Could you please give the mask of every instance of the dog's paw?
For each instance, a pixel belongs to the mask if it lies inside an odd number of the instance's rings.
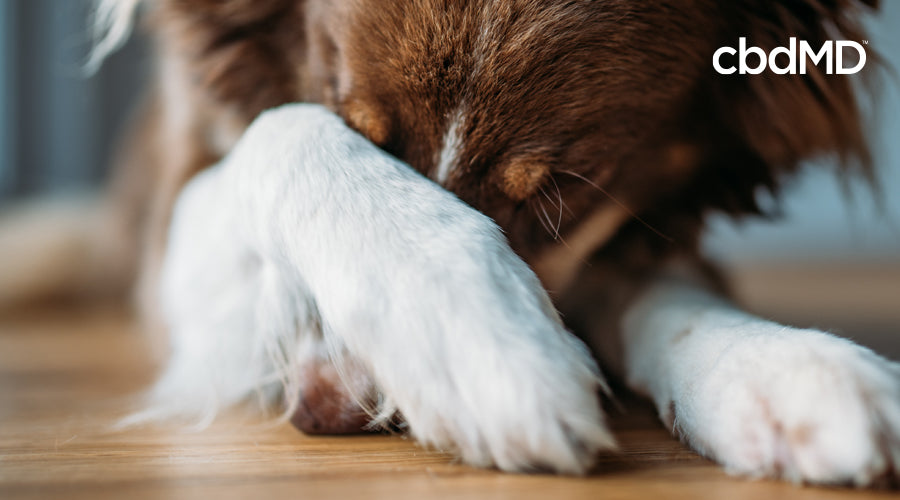
[[[767,335],[752,335],[721,353],[691,387],[685,387],[663,413],[663,417],[682,438],[702,453],[721,462],[729,472],[758,477],[778,477],[798,482],[865,485],[896,481],[900,459],[900,366],[848,341],[819,332],[786,329]]]
[[[580,474],[589,471],[599,451],[615,448],[615,441],[606,426],[598,395],[606,386],[585,346],[564,329],[535,278],[514,255],[494,263],[503,274],[467,279],[465,265],[458,265],[454,277],[434,280],[428,293],[403,293],[396,296],[415,300],[404,309],[404,325],[423,325],[422,329],[404,334],[403,352],[374,355],[375,377],[389,402],[399,409],[415,438],[426,445],[457,453],[466,464],[515,472],[541,471]]]
[[[477,386],[448,395],[443,407],[414,408],[407,405],[404,413],[417,440],[438,449],[454,452],[467,464],[479,467],[494,467],[511,472],[555,472],[569,474],[584,474],[590,470],[599,452],[616,448],[615,441],[604,423],[595,392],[597,386],[573,384],[571,380],[543,380],[540,373],[512,372],[508,374],[516,378],[487,380]]]
[[[332,321],[328,325],[332,332],[352,332],[342,337],[370,367],[374,378],[387,403],[383,408],[397,407],[419,442],[456,453],[468,464],[517,472],[548,471],[575,474],[588,472],[600,451],[616,446],[606,426],[598,395],[605,384],[586,347],[563,327],[556,312],[532,271],[506,246],[499,233],[483,222],[491,237],[476,237],[455,240],[444,232],[427,239],[439,250],[454,253],[417,264],[396,264],[404,279],[390,281],[390,292],[369,291],[365,297],[391,297],[383,312],[374,317],[361,313],[361,322]],[[355,333],[364,331],[358,323],[373,329],[372,335],[360,338]],[[338,318],[330,313],[330,301],[322,309],[324,318]]]
[[[417,439],[441,448],[455,449],[466,463],[517,472],[546,471],[579,474],[589,471],[599,451],[616,447],[606,426],[598,395],[605,384],[586,347],[563,327],[551,303],[534,274],[505,245],[499,234],[486,241],[457,243],[456,248],[469,249],[470,258],[444,259],[456,265],[422,281],[421,293],[401,293],[402,297],[414,297],[416,301],[403,309],[419,318],[406,320],[430,327],[431,331],[410,332],[409,336],[428,333],[404,346],[416,348],[418,368],[407,372],[419,374],[415,388],[393,383],[389,395],[398,399],[398,404]]]
[[[467,464],[480,467],[493,467],[512,472],[555,472],[569,474],[584,474],[591,469],[599,452],[616,448],[615,440],[605,424],[598,397],[599,381],[595,374],[588,370],[581,353],[573,352],[573,356],[558,359],[534,357],[499,357],[491,361],[480,359],[471,365],[470,373],[442,373],[449,378],[442,381],[423,378],[418,381],[432,402],[427,404],[410,404],[409,394],[398,395],[407,403],[399,405],[417,440],[440,449],[454,452]]]

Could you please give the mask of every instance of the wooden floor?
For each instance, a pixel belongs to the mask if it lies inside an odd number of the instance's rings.
[[[685,449],[662,429],[647,406],[637,401],[624,402],[624,410],[610,409],[622,449],[621,453],[602,457],[596,473],[586,478],[514,475],[473,469],[454,463],[447,455],[422,449],[400,436],[369,436],[338,438],[306,437],[285,424],[273,424],[238,416],[228,417],[197,433],[174,428],[147,428],[120,432],[111,427],[128,408],[128,397],[152,378],[146,344],[123,312],[110,309],[60,309],[20,312],[0,318],[0,499],[25,498],[324,498],[430,498],[445,497],[525,499],[536,498],[646,499],[659,498],[724,499],[761,498],[839,499],[897,497],[897,493],[802,487],[770,481],[751,481],[729,477],[716,466]],[[741,292],[753,298],[755,285],[745,283]],[[760,293],[774,303],[783,304],[771,293]]]

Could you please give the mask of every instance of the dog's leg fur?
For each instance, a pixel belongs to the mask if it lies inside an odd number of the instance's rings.
[[[794,329],[760,319],[741,311],[727,301],[684,278],[662,278],[648,288],[626,312],[622,324],[626,382],[653,398],[663,422],[692,448],[724,464],[729,471],[750,476],[781,477],[795,481],[865,485],[896,475],[900,464],[900,366],[852,342],[820,331]]]
[[[614,447],[597,400],[603,382],[585,347],[565,330],[535,275],[509,248],[495,224],[401,162],[386,155],[323,108],[311,105],[289,105],[260,115],[223,163],[204,172],[188,185],[177,204],[163,274],[163,307],[173,335],[173,362],[156,391],[177,406],[180,401],[202,402],[201,411],[245,397],[272,372],[285,378],[290,393],[308,356],[296,354],[321,325],[322,339],[332,352],[347,352],[369,373],[380,393],[380,410],[385,417],[399,409],[415,437],[426,444],[457,451],[467,463],[516,471],[542,469],[581,474],[590,467],[598,450]],[[284,362],[273,365],[264,359],[275,350]]]
[[[367,374],[344,356],[334,357],[322,336],[319,316],[308,290],[295,271],[286,271],[256,255],[248,241],[237,234],[233,193],[223,182],[222,166],[213,167],[196,176],[184,189],[175,208],[160,284],[160,301],[169,330],[171,358],[164,373],[152,391],[145,410],[128,418],[124,424],[176,417],[195,418],[197,427],[204,427],[222,410],[256,394],[265,409],[282,393],[293,423],[306,432],[343,433],[361,430],[368,420],[357,402],[371,400],[374,390]]]

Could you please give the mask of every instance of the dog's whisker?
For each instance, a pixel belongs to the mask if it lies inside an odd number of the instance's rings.
[[[566,207],[560,190],[558,185],[551,175],[551,181],[552,179],[557,193],[559,201],[559,216],[557,226],[557,234],[558,234],[562,224],[563,211]]]
[[[559,208],[556,203],[546,192],[542,186],[539,190],[539,191],[547,200],[547,201],[551,203],[555,209],[559,209]]]
[[[550,178],[553,182],[553,183],[558,195],[560,206],[568,212],[570,216],[575,216],[574,212],[566,205],[562,196],[561,191],[557,182],[555,178],[551,174]]]
[[[573,176],[584,181],[599,191],[611,201],[625,212],[628,216],[642,225],[658,236],[671,243],[675,241],[673,238],[665,234],[647,222],[638,215],[623,202],[619,200],[606,190],[594,182],[577,173],[566,170],[560,170],[559,172]]]
[[[545,219],[541,215],[541,213],[537,213],[537,219],[541,224],[544,229],[550,234],[553,235],[553,232]],[[540,200],[535,200],[538,206],[546,215],[546,211],[543,208]]]
[[[559,215],[558,220],[554,226],[553,221],[544,207],[542,202],[540,203],[540,207],[547,219],[548,224],[554,229],[548,231],[553,235],[555,240],[558,240],[560,236],[559,230],[560,231],[562,220],[562,205],[558,206],[554,200],[547,194],[542,186],[539,191],[551,204],[553,208],[557,210]]]
[[[545,227],[549,233],[553,236],[554,240],[558,240],[559,236],[558,227],[556,228],[553,227],[553,222],[549,214],[546,210],[540,199],[538,205],[543,215],[546,219],[546,223]]]
[[[561,195],[557,187],[557,191],[559,196],[559,203],[555,202],[545,191],[542,186],[539,191],[551,204],[558,212],[558,219],[556,223],[554,232],[556,240],[559,236],[559,232],[561,228],[563,215],[563,208],[564,206]]]

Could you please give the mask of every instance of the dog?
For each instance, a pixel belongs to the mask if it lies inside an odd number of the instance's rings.
[[[866,486],[896,477],[900,460],[900,365],[830,333],[782,326],[744,313],[729,300],[727,286],[697,248],[706,213],[722,212],[736,217],[762,213],[756,192],[776,189],[807,158],[830,154],[868,175],[870,161],[851,78],[811,65],[807,74],[721,75],[713,72],[712,55],[742,37],[768,53],[794,37],[818,48],[830,40],[861,40],[858,17],[874,0],[595,0],[348,1],[288,0],[106,0],[99,3],[97,64],[128,36],[135,9],[143,5],[157,48],[157,81],[138,119],[109,195],[92,212],[117,217],[105,226],[120,236],[99,238],[90,230],[70,229],[67,237],[103,266],[121,263],[114,289],[136,284],[149,329],[165,329],[171,356],[146,405],[130,422],[190,416],[205,424],[221,410],[258,395],[266,405],[281,404],[297,428],[312,433],[344,433],[392,425],[407,429],[420,443],[455,452],[467,464],[518,472],[587,473],[599,452],[616,449],[599,401],[607,387],[598,365],[653,401],[665,426],[694,449],[738,474],[812,483]],[[71,280],[32,287],[31,296],[90,288],[91,267]]]

